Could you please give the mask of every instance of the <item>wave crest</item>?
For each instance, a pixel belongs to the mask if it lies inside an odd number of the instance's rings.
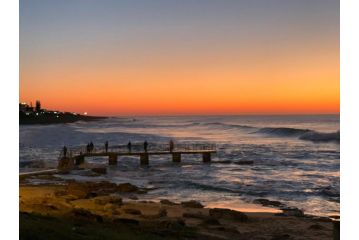
[[[327,133],[319,132],[313,130],[305,129],[290,128],[284,127],[280,127],[276,128],[261,128],[257,131],[253,133],[259,133],[272,135],[284,137],[297,137],[302,140],[305,140],[315,142],[340,142],[340,131]]]
[[[340,131],[335,132],[331,133],[322,133],[314,131],[311,131],[300,136],[299,138],[302,140],[307,140],[315,142],[326,142],[331,141],[340,142]]]

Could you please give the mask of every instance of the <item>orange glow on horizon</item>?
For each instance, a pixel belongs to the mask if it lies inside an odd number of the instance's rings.
[[[253,66],[237,68],[233,66],[223,66],[203,68],[184,68],[178,67],[171,69],[159,66],[153,66],[149,68],[117,70],[114,66],[94,69],[83,67],[68,67],[64,69],[50,68],[40,72],[29,69],[21,76],[20,85],[20,101],[33,102],[37,99],[41,100],[43,107],[50,109],[82,113],[87,112],[91,115],[154,115],[199,114],[312,114],[340,113],[339,71],[339,62],[323,59],[314,59],[323,63],[319,66],[312,66],[313,63],[304,58],[297,58],[295,65],[284,61],[262,65],[253,63]],[[29,79],[36,79],[43,84],[30,84]],[[29,81],[21,81],[25,78]],[[46,81],[50,79],[55,81]]]
[[[183,51],[174,49],[166,55],[151,52],[147,55],[137,52],[123,54],[112,52],[106,54],[93,52],[90,56],[65,52],[63,56],[59,55],[56,64],[52,61],[28,62],[20,66],[20,100],[28,102],[40,99],[44,108],[82,113],[86,111],[91,115],[148,115],[199,114],[310,114],[340,113],[339,50],[323,44],[314,53],[310,47],[293,44],[286,47],[272,47],[257,45],[250,46],[239,53],[226,49],[213,49],[209,47],[197,52]]]

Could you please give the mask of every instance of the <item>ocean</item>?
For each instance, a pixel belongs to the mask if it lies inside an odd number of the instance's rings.
[[[140,145],[147,139],[150,149],[160,144],[167,144],[172,139],[177,144],[216,144],[217,154],[212,156],[212,163],[203,164],[200,155],[183,155],[181,164],[173,163],[170,156],[151,156],[149,166],[140,166],[138,157],[132,156],[120,157],[117,166],[108,166],[108,174],[95,177],[81,176],[76,173],[61,177],[95,181],[106,180],[118,183],[128,182],[151,189],[145,197],[152,200],[166,199],[181,201],[193,199],[198,200],[208,206],[223,206],[235,209],[245,203],[251,203],[256,199],[267,199],[280,202],[288,206],[303,209],[305,213],[321,216],[339,215],[340,195],[340,115],[278,115],[274,116],[183,116],[161,117],[115,117],[93,122],[78,122],[67,124],[45,125],[20,125],[20,172],[31,171],[56,167],[61,148],[65,145],[69,148],[83,146],[92,141],[97,148],[103,148],[105,140],[109,142],[110,147],[124,145],[129,141],[134,145]],[[99,157],[86,159],[90,162],[107,164],[108,159]],[[238,161],[254,161],[249,165],[239,165]]]

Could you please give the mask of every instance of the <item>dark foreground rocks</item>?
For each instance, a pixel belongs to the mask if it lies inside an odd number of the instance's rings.
[[[34,214],[20,212],[20,232],[19,230],[20,240],[51,240],[98,240],[102,239],[141,240],[155,240],[168,239],[172,240],[179,239],[186,239],[201,240],[206,238],[192,229],[187,227],[180,221],[165,221],[153,223],[139,223],[138,221],[130,219],[119,219],[110,223],[87,219],[82,217],[70,218],[45,216]],[[87,212],[81,212],[77,214],[83,215],[88,214]]]
[[[105,167],[93,167],[95,168],[91,168],[91,171],[98,174],[106,174],[107,172],[107,168]]]
[[[301,210],[297,208],[291,208],[287,207],[289,208],[284,208],[280,209],[284,212],[282,214],[285,216],[291,216],[300,217],[304,217],[304,212]]]
[[[249,221],[248,220],[248,216],[245,214],[239,211],[229,210],[231,209],[216,208],[212,208],[214,209],[209,209],[209,216],[210,216],[217,219],[222,218],[232,219],[236,221],[243,222]]]
[[[177,205],[177,203],[175,203],[166,199],[162,199],[161,201],[160,199],[160,203],[166,205]]]
[[[143,193],[146,191],[144,190],[139,188],[129,183],[118,184],[107,182],[78,182],[72,181],[68,183],[67,188],[66,190],[69,195],[72,195],[78,198],[86,198],[109,194],[114,193]]]
[[[200,202],[193,200],[189,200],[191,201],[187,201],[181,202],[181,205],[185,207],[194,208],[202,208],[204,207]]]
[[[253,202],[253,203],[260,204],[264,206],[269,206],[280,207],[284,206],[281,202],[277,201],[273,201],[266,199],[255,199]]]
[[[276,239],[333,239],[333,223],[329,218],[325,221],[313,217],[301,216],[300,210],[288,209],[278,216],[271,213],[247,213],[221,208],[206,208],[198,201],[186,201],[179,204],[164,199],[159,202],[144,200],[133,201],[127,198],[135,192],[140,199],[142,195],[136,193],[144,190],[130,184],[117,184],[105,182],[75,182],[71,181],[58,185],[28,185],[20,186],[20,239],[78,239],[82,240],[109,239],[160,239],[219,240]],[[339,232],[338,226],[335,233]]]

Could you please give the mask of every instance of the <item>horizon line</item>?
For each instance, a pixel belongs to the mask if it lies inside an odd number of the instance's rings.
[[[267,113],[269,114],[263,113],[248,113],[228,114],[177,114],[136,114],[130,115],[132,114],[114,115],[95,115],[89,114],[89,116],[97,116],[110,117],[108,118],[115,117],[194,117],[198,116],[203,117],[227,116],[317,116],[340,115],[340,111],[339,113]]]

